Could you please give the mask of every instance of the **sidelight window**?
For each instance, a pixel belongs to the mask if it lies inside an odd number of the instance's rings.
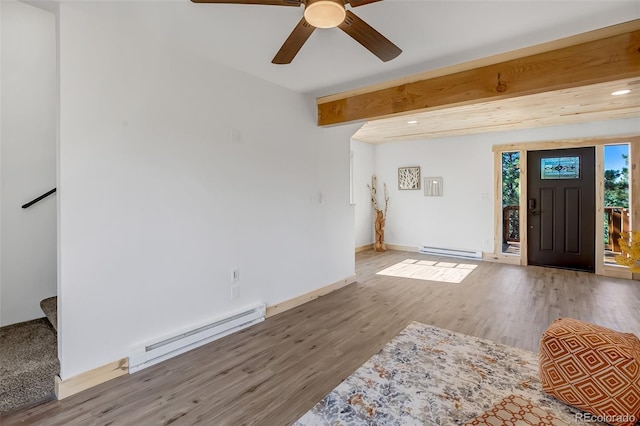
[[[502,167],[501,171],[502,189],[502,252],[508,254],[520,254],[520,215],[519,211],[520,201],[520,151],[502,152]]]
[[[618,144],[616,145],[604,145],[604,243],[605,264],[616,264],[615,256],[621,254],[619,240],[622,232],[628,232],[630,228],[629,187],[629,144]]]

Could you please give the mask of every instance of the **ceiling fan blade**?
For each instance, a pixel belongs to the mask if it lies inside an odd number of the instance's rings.
[[[368,4],[377,2],[383,0],[345,0],[352,6],[350,7],[355,7],[362,6]]]
[[[291,63],[293,59],[315,29],[316,28],[308,23],[304,17],[303,17],[291,33],[271,62],[277,64],[287,64]]]
[[[347,9],[345,19],[338,27],[366,48],[384,62],[386,62],[398,56],[403,51],[365,22]]]
[[[277,6],[292,6],[297,7],[302,4],[302,0],[191,0],[192,2],[197,3],[213,3],[236,4],[270,5]]]

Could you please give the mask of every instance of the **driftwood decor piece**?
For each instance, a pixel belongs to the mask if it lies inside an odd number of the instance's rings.
[[[384,242],[384,227],[386,221],[389,197],[386,184],[384,184],[384,198],[385,200],[384,211],[378,207],[377,196],[377,179],[375,175],[372,178],[372,184],[367,186],[370,191],[372,204],[375,214],[375,235],[374,250],[378,252],[382,252],[386,251],[386,246]]]

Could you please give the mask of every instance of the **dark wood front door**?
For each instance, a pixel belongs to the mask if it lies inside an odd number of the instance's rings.
[[[595,148],[583,148],[541,151],[531,151],[527,153],[527,208],[527,237],[528,263],[532,265],[548,266],[588,271],[593,272],[595,268]]]

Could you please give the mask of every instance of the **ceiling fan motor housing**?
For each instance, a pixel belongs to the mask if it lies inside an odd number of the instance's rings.
[[[305,7],[304,16],[308,23],[317,28],[331,28],[336,27],[344,21],[346,13],[343,1],[339,0],[306,0]]]

